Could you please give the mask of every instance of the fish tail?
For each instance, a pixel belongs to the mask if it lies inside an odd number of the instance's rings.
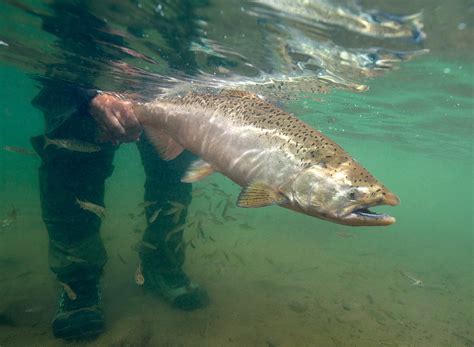
[[[48,146],[53,144],[53,142],[48,136],[44,135],[44,140],[45,140],[44,142],[43,149],[46,149]]]

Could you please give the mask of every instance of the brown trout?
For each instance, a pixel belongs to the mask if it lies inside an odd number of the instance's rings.
[[[261,207],[275,204],[309,215],[341,224],[357,226],[371,226],[388,225],[395,222],[395,217],[373,212],[368,208],[379,205],[398,205],[399,198],[379,182],[336,143],[294,116],[263,100],[255,94],[237,91],[224,91],[218,94],[206,94],[190,93],[183,96],[167,96],[148,103],[135,105],[135,111],[147,135],[154,144],[163,159],[172,160],[186,148],[201,158],[192,164],[182,179],[185,183],[197,181],[215,172],[222,173],[243,188],[237,202],[238,207]]]

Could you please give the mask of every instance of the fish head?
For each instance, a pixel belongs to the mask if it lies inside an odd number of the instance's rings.
[[[311,166],[303,170],[294,180],[291,184],[290,190],[287,194],[290,198],[290,207],[303,213],[340,224],[355,226],[378,226],[389,225],[395,223],[395,218],[389,215],[372,212],[368,208],[380,205],[390,205],[394,206],[399,204],[399,198],[379,182],[364,168],[352,159],[348,159],[344,162],[338,162],[336,166],[328,164]]]

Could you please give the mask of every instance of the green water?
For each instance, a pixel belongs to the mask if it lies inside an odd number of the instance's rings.
[[[115,158],[115,172],[106,185],[107,218],[103,222],[102,234],[109,256],[103,283],[103,295],[108,331],[90,345],[119,346],[474,346],[473,129],[473,64],[469,50],[450,51],[434,40],[432,53],[401,65],[399,69],[368,81],[369,92],[355,93],[336,89],[313,98],[300,98],[284,106],[336,141],[401,198],[400,206],[377,208],[397,217],[397,223],[389,227],[371,228],[353,228],[334,224],[275,207],[256,209],[231,208],[229,214],[236,220],[223,220],[217,207],[222,198],[210,183],[214,183],[235,199],[241,189],[219,174],[194,185],[196,189],[203,188],[207,195],[193,198],[189,219],[202,210],[208,215],[204,228],[214,241],[196,240],[196,248],[187,250],[186,271],[208,289],[212,300],[208,309],[184,314],[168,307],[164,302],[147,295],[133,283],[138,254],[131,248],[142,236],[132,230],[144,227],[145,221],[131,220],[127,214],[139,212],[138,204],[142,201],[144,176],[135,144],[122,145]],[[0,229],[0,311],[15,324],[0,324],[0,346],[63,345],[51,333],[50,323],[55,311],[57,286],[47,266],[47,235],[41,219],[37,178],[38,158],[2,151],[0,155],[0,220],[14,207],[19,210],[16,222]],[[29,137],[42,132],[42,114],[28,103],[38,93],[34,82],[21,70],[3,66],[0,70],[0,145],[29,147]],[[429,23],[440,14],[436,8],[425,13]],[[185,238],[195,238],[194,230],[188,229]],[[449,28],[456,31],[456,23]]]

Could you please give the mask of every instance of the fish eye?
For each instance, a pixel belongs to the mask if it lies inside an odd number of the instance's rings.
[[[355,191],[351,191],[348,195],[348,196],[350,200],[354,200],[356,199],[356,195]]]
[[[375,53],[369,53],[367,56],[368,59],[373,63],[377,61],[378,59],[378,55]]]
[[[357,200],[361,195],[357,188],[352,188],[348,193],[347,195],[348,199],[353,200]]]

